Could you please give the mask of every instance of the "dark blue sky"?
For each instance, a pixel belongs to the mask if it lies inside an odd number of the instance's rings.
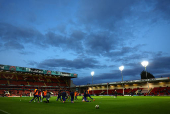
[[[144,68],[140,63],[144,60],[150,61],[147,70],[156,77],[165,76],[170,76],[170,0],[0,0],[0,64],[17,66],[52,70],[64,72],[77,73],[79,78],[73,80],[75,84],[86,84],[92,82],[91,71],[95,71],[93,83],[101,83],[117,81],[121,81],[121,74],[118,67],[124,64],[125,68],[123,71],[124,80],[131,80],[140,79],[140,74]]]

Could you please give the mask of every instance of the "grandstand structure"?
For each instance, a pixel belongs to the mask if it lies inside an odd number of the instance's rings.
[[[89,85],[82,85],[76,86],[76,90],[77,90],[81,93],[85,90],[89,90],[90,94],[99,95],[114,95],[115,90],[117,91],[118,95],[123,95],[123,85],[124,87],[124,95],[145,95],[155,95],[153,96],[160,95],[170,95],[170,78],[168,77],[164,77],[162,78],[145,79],[137,80],[124,81],[116,82],[104,83]],[[147,81],[149,85],[149,89],[147,83]]]
[[[30,94],[34,89],[43,90],[47,90],[50,92],[54,93],[55,96],[56,92],[57,91],[63,89],[68,90],[70,89],[71,79],[72,78],[77,78],[78,74],[63,72],[54,71],[37,69],[33,68],[20,67],[16,66],[4,65],[0,65],[0,95],[4,95],[6,92],[6,95],[13,96],[20,96],[18,95],[30,96]]]

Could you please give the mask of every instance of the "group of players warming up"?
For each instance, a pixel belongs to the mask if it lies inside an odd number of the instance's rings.
[[[48,103],[50,101],[46,98],[48,98],[47,94],[47,90],[42,92],[43,91],[39,91],[36,89],[35,88],[34,92],[33,96],[34,95],[33,99],[29,101],[31,103],[34,99],[34,103],[38,98],[38,103],[41,102],[42,102],[42,101],[45,97]],[[41,96],[43,96],[42,100],[41,97]]]
[[[66,100],[70,101],[69,100],[72,102],[70,103],[74,103],[74,100],[78,100],[77,96],[80,94],[77,92],[70,91],[66,93],[66,91],[61,91],[63,92],[59,91],[57,94],[57,98],[56,101],[60,100],[61,102],[65,103]],[[44,98],[46,98],[46,101],[43,102],[49,103],[50,95],[49,91],[48,93],[47,90],[42,92],[43,91],[38,91],[36,88],[34,91],[34,95],[33,99],[29,101],[31,103],[34,99],[34,103],[38,98],[38,103],[43,101]],[[89,100],[87,100],[88,97],[94,101],[96,100],[94,99],[90,96],[89,91],[86,91],[85,89],[84,94],[82,100],[84,102],[92,102]],[[41,100],[41,96],[42,94],[43,98]],[[71,98],[71,100],[69,99]]]

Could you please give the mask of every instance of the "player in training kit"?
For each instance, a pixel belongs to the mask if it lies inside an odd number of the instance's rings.
[[[35,98],[35,102],[37,98],[40,99],[40,100],[42,103],[41,98],[41,91],[38,91],[38,97]]]
[[[47,99],[46,103],[49,103],[50,96],[50,92],[48,92],[46,96],[46,101]]]
[[[46,91],[43,91],[43,96],[42,101],[45,97],[46,98],[47,93],[47,89]]]
[[[66,100],[65,96],[66,98],[66,92],[64,90],[62,93],[62,99],[64,104]]]
[[[74,94],[75,96],[75,100],[79,100],[78,99],[77,97],[79,93],[78,93],[76,90]]]
[[[62,101],[61,98],[61,93],[59,89],[58,95],[56,100],[57,102],[59,98],[61,102]]]
[[[90,94],[85,95],[88,97],[89,97],[94,101],[96,100],[94,99],[90,96]]]
[[[30,102],[30,103],[36,98],[38,98],[38,102],[39,104],[38,92],[38,90],[36,88],[34,91],[34,96],[32,100],[28,102]]]
[[[88,102],[92,102],[87,100],[88,95],[86,89],[84,92],[84,100],[82,101]]]
[[[39,91],[38,93],[38,97],[39,97],[41,102],[42,102],[41,97],[41,93],[43,92]]]
[[[90,96],[90,93],[88,89],[87,91],[87,97],[89,97],[94,101],[96,100],[94,99]]]
[[[71,99],[71,103],[74,103],[74,92],[72,90],[70,93]]]
[[[69,102],[70,99],[70,92],[67,92],[67,98]]]
[[[41,91],[38,91],[38,96],[39,97],[35,98],[35,102],[37,98],[40,99],[41,103],[42,102],[41,97]]]
[[[115,98],[117,98],[117,91],[115,90],[114,94],[115,92]]]

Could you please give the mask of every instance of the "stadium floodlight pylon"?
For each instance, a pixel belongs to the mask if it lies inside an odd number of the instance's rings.
[[[147,80],[148,92],[149,94],[149,86],[147,74],[146,67],[148,66],[149,62],[148,61],[144,61],[140,63],[143,64],[141,65],[145,67],[146,76]]]
[[[120,66],[119,69],[121,71],[122,81],[123,93],[123,97],[124,95],[124,89],[123,80],[123,76],[122,72],[124,68],[124,66]]]
[[[94,94],[93,87],[93,79],[94,71],[91,72],[92,80],[92,94]]]

